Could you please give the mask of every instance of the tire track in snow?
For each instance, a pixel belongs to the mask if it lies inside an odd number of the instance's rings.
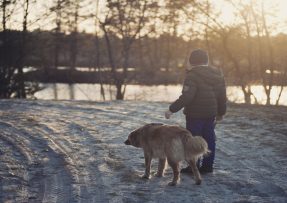
[[[17,202],[28,201],[28,188],[27,184],[28,180],[28,170],[29,161],[27,158],[27,153],[23,153],[23,148],[14,143],[12,139],[3,134],[6,133],[2,131],[0,134],[0,140],[1,152],[0,159],[1,163],[0,165],[4,165],[5,169],[0,171],[0,202],[13,201]],[[13,196],[11,195],[6,196],[5,194],[10,193],[13,192]]]
[[[84,157],[91,157],[90,150],[91,146],[90,145],[96,142],[95,138],[90,135],[85,134],[85,136],[82,136],[76,132],[78,127],[83,134],[83,127],[75,124],[68,121],[67,126],[61,127],[63,131],[63,129],[68,126],[73,125],[68,134],[57,129],[51,124],[47,124],[41,123],[38,129],[41,133],[47,137],[52,144],[51,144],[59,153],[63,154],[68,163],[68,167],[70,168],[71,172],[75,178],[75,182],[74,184],[77,189],[78,193],[78,197],[79,202],[95,202],[95,198],[99,201],[104,201],[105,197],[101,197],[104,192],[104,188],[99,188],[96,190],[91,190],[94,188],[90,185],[99,184],[103,185],[102,177],[100,173],[96,173],[97,169],[92,165],[91,167],[88,162],[89,158],[85,161]]]
[[[70,173],[69,169],[66,166],[66,162],[63,156],[55,151],[53,149],[46,140],[40,139],[36,135],[41,136],[38,131],[34,128],[32,133],[35,135],[34,140],[33,146],[37,146],[37,152],[42,155],[39,161],[42,162],[42,170],[41,172],[44,178],[43,181],[43,193],[41,198],[43,202],[60,202],[58,203],[65,202],[76,202],[76,195],[72,194],[73,189],[71,185],[73,181],[73,177]],[[31,141],[34,138],[31,136]]]
[[[31,130],[25,127],[25,123],[21,123],[18,119],[17,122],[11,121],[9,125],[14,127],[10,131],[11,134],[8,139],[15,138],[11,141],[13,144],[17,143],[21,143],[22,153],[29,154],[28,176],[29,192],[29,202],[73,202],[69,191],[70,191],[68,174],[60,168],[65,168],[63,164],[63,159],[48,146],[46,141],[42,139],[40,134],[35,133],[35,129]],[[42,158],[46,160],[44,163]]]
[[[28,190],[29,178],[30,180],[31,174],[31,166],[36,163],[37,163],[37,161],[34,156],[34,153],[28,145],[31,141],[22,136],[19,136],[21,132],[19,130],[9,123],[5,124],[10,127],[6,128],[5,127],[1,134],[1,139],[5,141],[7,143],[12,147],[14,151],[19,152],[22,156],[23,160],[20,162],[24,164],[25,171],[22,178],[26,184],[21,184],[17,186],[21,188],[21,192],[23,199],[23,201],[27,201],[28,198],[33,198],[30,194]],[[19,166],[15,166],[16,169]]]
[[[52,129],[47,126],[43,124],[39,124],[39,125],[34,127],[34,131],[35,130],[45,138],[49,144],[48,145],[51,149],[62,157],[63,167],[66,168],[67,172],[72,179],[71,183],[73,184],[72,189],[72,190],[74,194],[72,196],[79,202],[81,202],[80,198],[83,192],[83,186],[80,185],[84,184],[84,182],[79,175],[79,170],[75,161],[72,154],[57,140],[51,135],[53,134],[57,134]],[[44,191],[48,194],[45,194],[45,201],[46,199],[48,203],[49,201],[49,197],[54,196],[55,196],[53,192],[53,194],[49,194],[50,191],[53,191],[58,192],[57,188],[49,188],[49,187]],[[62,181],[58,179],[62,177],[61,176],[60,174],[59,177],[54,177],[54,181],[57,183],[62,182]],[[67,186],[65,182],[64,180],[62,186],[63,188]],[[52,184],[47,184],[45,185],[49,186]]]

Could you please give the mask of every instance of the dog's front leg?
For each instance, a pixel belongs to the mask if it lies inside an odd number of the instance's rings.
[[[163,176],[166,163],[166,158],[161,159],[160,157],[158,164],[158,170],[156,176],[158,177],[162,177]]]
[[[146,170],[145,168],[145,174],[141,177],[144,178],[149,179],[150,177],[151,163],[152,158],[150,154],[148,153],[144,153],[145,161],[145,166]]]

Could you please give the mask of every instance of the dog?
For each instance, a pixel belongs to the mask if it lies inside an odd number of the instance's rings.
[[[166,163],[166,159],[173,171],[173,180],[167,185],[173,186],[177,185],[180,178],[179,162],[184,160],[188,162],[192,169],[193,173],[195,177],[195,181],[197,185],[201,184],[202,180],[198,169],[196,165],[197,160],[202,156],[209,153],[208,146],[205,140],[200,136],[194,136],[187,130],[183,128],[178,126],[168,125],[157,123],[152,123],[143,126],[135,130],[129,134],[128,139],[124,143],[127,145],[131,145],[138,148],[143,148],[145,161],[145,173],[142,178],[150,179],[151,162],[152,158],[159,158],[157,177],[162,177],[164,173]]]

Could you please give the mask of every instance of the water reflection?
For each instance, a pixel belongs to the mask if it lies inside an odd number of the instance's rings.
[[[96,84],[76,84],[72,85],[64,84],[45,84],[46,88],[41,91],[36,93],[35,96],[39,99],[52,99],[67,100],[71,99],[80,100],[84,100],[103,101],[103,97],[101,95],[100,85]],[[157,101],[165,101],[169,102],[173,101],[180,95],[181,91],[181,85],[168,85],[148,86],[132,85],[128,85],[126,89],[125,99],[132,100]],[[233,102],[240,103],[244,103],[244,96],[239,86],[229,86],[227,89],[227,95],[229,100]],[[263,87],[254,85],[251,89],[257,100],[259,104],[265,104],[266,100],[266,96]],[[115,99],[115,87],[108,85],[104,85],[105,97],[107,100],[111,100]],[[271,97],[271,104],[275,104],[279,94],[281,87],[276,86],[272,88]],[[287,105],[287,86],[283,90],[281,98],[279,102],[280,105]],[[252,98],[252,104],[256,101]]]

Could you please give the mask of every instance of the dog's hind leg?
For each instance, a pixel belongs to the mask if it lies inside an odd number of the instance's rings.
[[[145,168],[145,173],[142,177],[142,178],[149,179],[150,177],[151,163],[152,158],[149,154],[145,153],[144,152],[145,162],[145,166],[146,170]]]
[[[160,157],[158,164],[158,170],[156,176],[158,177],[162,177],[164,173],[166,162],[166,158],[162,159]]]
[[[168,163],[171,167],[173,171],[173,175],[174,175],[172,182],[171,182],[167,185],[172,186],[174,186],[178,183],[179,179],[179,174],[180,176],[179,169],[179,163],[177,162],[173,162],[175,161],[168,160]]]
[[[198,169],[196,165],[196,161],[198,161],[194,158],[190,160],[187,160],[187,161],[189,164],[195,177],[196,184],[199,185],[200,185],[202,180],[201,181],[201,176]]]

